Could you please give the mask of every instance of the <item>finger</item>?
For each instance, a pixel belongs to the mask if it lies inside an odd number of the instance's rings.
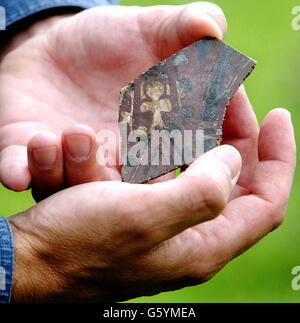
[[[158,276],[162,279],[179,279],[178,288],[183,284],[198,284],[209,279],[227,263],[233,258],[246,250],[281,223],[283,219],[293,178],[296,160],[296,153],[293,129],[288,112],[281,109],[277,109],[268,114],[262,125],[259,140],[259,155],[260,161],[256,170],[252,186],[253,194],[241,197],[230,202],[219,217],[211,221],[203,223],[185,231],[164,243],[144,257],[138,259],[140,265],[151,266],[151,278]]]
[[[284,218],[289,195],[293,179],[296,161],[296,149],[293,128],[288,111],[281,109],[277,109],[270,112],[263,121],[260,132],[258,145],[259,160],[253,176],[251,187],[252,194],[238,198],[230,202],[223,212],[223,216],[203,226],[200,225],[198,230],[201,236],[205,236],[209,232],[220,239],[214,241],[214,253],[225,256],[226,262],[241,253],[250,247],[260,239],[282,223]]]
[[[139,25],[144,41],[145,39],[152,50],[153,54],[161,60],[202,38],[209,36],[224,39],[227,31],[227,23],[223,12],[217,5],[206,2],[197,2],[183,6],[161,6],[144,9],[139,18]]]
[[[228,107],[224,121],[223,128],[223,138],[222,143],[232,145],[241,153],[243,164],[242,171],[238,181],[238,184],[235,189],[235,195],[247,194],[247,189],[245,189],[252,177],[253,171],[257,164],[258,158],[257,146],[259,130],[258,123],[256,117],[243,86],[241,86]]]
[[[115,168],[99,164],[97,160],[97,152],[98,146],[96,142],[96,135],[93,129],[84,125],[74,125],[64,131],[62,138],[64,157],[65,174],[66,180],[69,186],[86,183],[94,181],[115,180],[120,180],[120,172]]]
[[[121,223],[128,226],[128,223],[132,223],[131,227],[134,232],[143,232],[146,237],[140,247],[144,247],[148,243],[151,247],[169,238],[190,227],[202,222],[210,220],[218,216],[226,204],[233,187],[239,175],[241,167],[241,159],[237,150],[230,146],[221,146],[203,155],[184,172],[174,180],[170,180],[166,182],[149,185],[131,185],[132,189],[126,189],[126,199],[120,199],[119,204],[125,218]],[[132,203],[133,199],[135,201],[144,201],[141,203]],[[120,224],[119,230],[123,230]]]
[[[56,192],[62,188],[64,184],[64,176],[63,165],[62,150],[60,141],[55,134],[45,132],[35,136],[29,141],[27,150],[28,154],[28,164],[32,177],[32,194],[36,201],[43,199]]]
[[[17,191],[22,191],[27,190],[29,186],[31,181],[31,175],[28,169],[27,154],[27,150],[25,146],[17,145],[11,145],[1,150],[1,158],[0,171],[1,181],[4,186],[12,190]]]
[[[257,119],[247,95],[245,89],[243,85],[241,85],[233,99],[231,101],[227,109],[226,114],[224,121],[223,128],[223,140],[246,139],[252,139],[253,141],[257,141],[259,130]]]
[[[229,224],[224,232],[224,238],[223,245],[227,250],[222,250],[230,257],[234,257],[247,249],[265,235],[281,224],[284,218],[296,163],[296,150],[293,127],[291,121],[289,112],[283,109],[275,109],[267,115],[262,124],[259,137],[258,148],[259,162],[255,170],[251,186],[252,194],[237,199],[229,203],[223,214]]]
[[[294,173],[296,161],[296,147],[293,128],[290,113],[284,109],[275,109],[269,113],[263,122],[260,132],[258,149],[259,163],[256,170],[256,174],[253,180],[252,189],[256,194],[276,207],[277,211],[283,215],[289,195]]]

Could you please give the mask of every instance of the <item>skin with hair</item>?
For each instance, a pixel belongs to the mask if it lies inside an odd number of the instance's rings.
[[[147,8],[100,7],[69,16],[54,17],[38,23],[14,38],[3,51],[0,68],[0,118],[1,182],[10,189],[21,191],[32,185],[34,195],[40,202],[32,208],[8,219],[13,230],[15,249],[15,267],[12,296],[14,302],[67,301],[119,301],[201,283],[211,278],[231,260],[281,224],[284,218],[295,167],[295,145],[293,129],[289,113],[283,109],[275,109],[266,116],[260,128],[243,87],[239,89],[228,108],[223,129],[223,145],[203,155],[175,179],[164,178],[150,185],[134,185],[121,182],[120,167],[99,166],[96,161],[96,132],[102,129],[111,129],[117,133],[119,89],[150,67],[186,46],[206,36],[222,38],[226,35],[226,20],[220,8],[208,3],[194,3],[186,6],[164,6]]]

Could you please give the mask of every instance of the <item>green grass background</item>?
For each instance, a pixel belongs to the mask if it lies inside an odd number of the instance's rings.
[[[218,0],[212,1],[220,6],[225,12],[228,22],[228,31],[226,42],[259,62],[251,77],[244,83],[260,123],[270,109],[277,107],[287,107],[291,112],[295,127],[296,139],[300,140],[300,78],[300,31],[294,31],[291,26],[292,18],[292,8],[300,4],[299,0]],[[211,281],[199,286],[186,288],[175,292],[162,293],[156,296],[136,299],[131,302],[300,302],[300,291],[293,291],[291,287],[292,276],[291,271],[294,266],[300,265],[300,216],[299,212],[300,188],[300,172],[297,168],[294,184],[289,203],[286,221],[280,228],[262,240],[251,249],[229,264]],[[13,193],[1,187],[0,194],[1,214],[7,216],[20,212],[34,204],[29,192],[21,193]],[[179,1],[123,0],[121,5],[154,5],[163,4],[178,5],[193,1]]]

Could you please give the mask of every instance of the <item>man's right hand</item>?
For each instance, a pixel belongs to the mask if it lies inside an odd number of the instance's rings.
[[[149,185],[139,185],[116,182],[97,182],[75,186],[55,194],[23,213],[10,218],[15,244],[15,267],[12,300],[18,302],[108,301],[120,301],[144,295],[150,295],[204,282],[212,277],[232,259],[247,249],[280,224],[284,217],[295,166],[295,145],[290,117],[285,110],[278,109],[271,112],[264,120],[257,143],[258,160],[254,166],[254,156],[241,174],[239,184],[235,185],[241,170],[241,156],[233,146],[224,145],[204,154],[176,179]],[[241,117],[237,126],[233,124],[227,129],[228,141],[230,132],[239,129],[240,145],[248,143],[244,149],[252,150],[245,136],[250,127],[243,127],[250,121],[238,112],[244,96],[236,96],[233,102],[231,113]]]

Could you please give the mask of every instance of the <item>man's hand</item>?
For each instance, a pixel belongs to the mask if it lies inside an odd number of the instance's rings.
[[[102,129],[109,129],[118,133],[118,106],[120,89],[153,65],[186,46],[206,36],[224,38],[226,31],[226,21],[221,9],[210,3],[195,3],[185,6],[166,6],[146,8],[132,7],[101,7],[88,10],[70,17],[55,17],[39,23],[12,41],[7,47],[0,66],[0,121],[1,181],[7,187],[16,191],[26,190],[32,182],[33,196],[39,200],[64,187],[93,181],[114,180],[121,180],[119,167],[102,167],[97,164],[95,155],[97,150],[96,137],[95,133]]]
[[[279,109],[272,111],[263,122],[259,136],[255,118],[242,90],[232,103],[228,120],[225,128],[227,140],[246,153],[243,157],[245,163],[237,185],[235,185],[241,170],[241,157],[237,150],[229,145],[223,145],[203,155],[176,179],[150,185],[139,185],[115,182],[97,182],[75,186],[54,194],[27,211],[10,218],[15,244],[15,267],[12,300],[18,302],[59,301],[120,301],[144,295],[150,295],[204,282],[212,277],[226,264],[280,224],[284,216],[295,165],[295,146],[292,127],[289,115],[285,110]]]

